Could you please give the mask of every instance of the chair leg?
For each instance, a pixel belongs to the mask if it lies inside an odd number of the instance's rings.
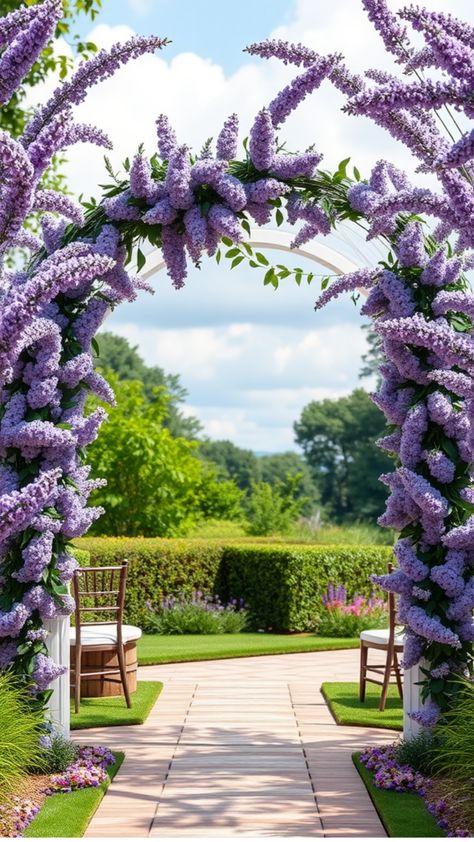
[[[126,669],[124,648],[123,645],[117,645],[117,652],[119,664],[121,679],[124,690],[126,701],[127,707],[131,709],[132,704],[128,686],[128,678]]]
[[[360,670],[359,693],[359,698],[361,702],[365,702],[366,676],[366,671],[368,655],[368,648],[362,641],[360,644]]]
[[[397,652],[394,652],[394,667],[397,685],[399,694],[401,699],[403,700],[403,690],[400,667],[398,660]]]
[[[82,651],[82,647],[78,646],[75,650],[75,685],[74,689],[75,703],[75,713],[78,714],[80,709],[81,689],[81,671]]]
[[[380,700],[379,709],[380,711],[384,711],[386,703],[389,685],[394,653],[390,648],[387,652],[387,657],[384,675],[381,698]]]

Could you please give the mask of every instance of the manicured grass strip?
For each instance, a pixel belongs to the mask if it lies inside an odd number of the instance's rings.
[[[351,757],[365,785],[370,797],[389,836],[401,838],[406,837],[445,837],[445,833],[439,828],[435,820],[428,811],[421,796],[411,793],[398,793],[392,790],[385,790],[376,788],[373,783],[373,773],[365,768],[361,762],[359,753],[354,753]]]
[[[324,682],[321,690],[337,723],[341,725],[350,725],[402,730],[403,726],[403,705],[395,686],[390,686],[385,710],[381,712],[378,708],[380,700],[381,686],[366,684],[366,697],[364,703],[359,702],[359,685],[355,682]]]
[[[124,753],[114,751],[115,761],[108,769],[108,778],[96,788],[90,787],[69,793],[60,793],[47,797],[40,811],[25,831],[24,837],[34,837],[77,838],[83,836],[107,789],[120,767],[124,759]]]
[[[74,730],[101,727],[143,724],[150,712],[163,687],[162,682],[150,681],[137,683],[137,690],[132,695],[132,708],[128,710],[124,696],[101,698],[89,698],[81,699],[79,715],[73,712],[73,703],[71,703],[71,729]]]
[[[359,641],[354,638],[326,638],[315,635],[293,635],[262,633],[238,633],[234,634],[206,635],[144,635],[138,642],[138,661],[141,666],[156,664],[253,656],[355,648],[359,647]]]

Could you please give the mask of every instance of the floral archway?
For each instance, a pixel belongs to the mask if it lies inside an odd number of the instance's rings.
[[[370,70],[364,79],[349,72],[338,55],[320,56],[303,46],[271,41],[250,46],[248,52],[305,68],[254,120],[243,160],[237,160],[238,118],[233,114],[224,124],[214,147],[207,143],[198,156],[179,143],[166,117],[157,119],[158,152],[150,160],[140,151],[124,176],[109,170],[111,182],[100,202],[78,207],[69,197],[42,188],[41,178],[55,152],[77,141],[110,145],[101,130],[73,122],[72,110],[91,87],[129,60],[167,45],[159,38],[135,38],[89,60],[40,107],[18,141],[0,132],[0,251],[5,262],[12,247],[28,248],[32,255],[22,268],[6,263],[2,271],[0,326],[0,546],[2,589],[0,600],[0,666],[15,671],[28,686],[35,705],[47,704],[51,683],[64,670],[47,653],[45,623],[73,609],[67,586],[76,563],[71,553],[71,541],[85,532],[102,511],[86,502],[100,480],[90,479],[85,450],[106,416],[102,408],[84,416],[85,399],[90,390],[113,403],[111,388],[93,369],[94,335],[110,309],[134,297],[146,283],[129,275],[125,266],[135,254],[139,271],[146,261],[140,243],[160,247],[175,288],[184,285],[189,259],[198,266],[205,255],[263,268],[265,284],[276,286],[291,276],[300,284],[306,273],[280,264],[273,266],[245,240],[251,220],[260,226],[287,221],[298,228],[293,241],[295,249],[329,232],[342,220],[350,220],[387,244],[387,258],[374,268],[352,271],[325,283],[316,310],[341,293],[370,290],[362,308],[384,343],[383,384],[373,399],[387,417],[387,435],[378,443],[394,457],[395,470],[381,479],[391,490],[380,523],[400,532],[394,550],[399,568],[391,575],[373,578],[382,586],[399,594],[399,618],[406,626],[405,667],[426,661],[422,709],[412,717],[429,727],[451,703],[459,685],[458,678],[472,668],[474,585],[474,507],[473,462],[474,340],[472,336],[474,304],[464,273],[470,266],[474,236],[474,132],[454,142],[437,128],[440,109],[453,106],[472,118],[473,29],[452,17],[409,6],[394,17],[382,0],[363,0],[363,5],[396,61],[417,78],[414,82]],[[379,161],[366,182],[344,161],[333,175],[317,168],[322,157],[312,149],[295,155],[283,151],[276,134],[288,115],[326,79],[346,95],[346,112],[369,116],[412,150],[421,170],[437,176],[443,192],[417,187],[391,162]],[[23,7],[0,21],[0,102],[7,103],[50,36],[61,13],[61,0],[43,0],[41,4]],[[409,42],[404,22],[422,34],[423,46],[417,52]],[[41,239],[24,226],[33,211],[41,214]],[[425,78],[426,69],[444,72],[442,78]],[[420,214],[436,222],[429,227]]]

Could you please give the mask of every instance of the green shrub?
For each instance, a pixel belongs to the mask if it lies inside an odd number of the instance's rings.
[[[239,607],[236,600],[228,605],[223,605],[218,597],[211,598],[204,596],[199,592],[195,592],[190,598],[181,594],[179,598],[168,597],[164,599],[159,609],[155,611],[151,610],[143,627],[146,632],[165,635],[176,634],[211,634],[234,633],[242,632],[247,625],[247,613]]]
[[[428,776],[433,774],[436,750],[439,746],[439,739],[434,735],[432,731],[424,730],[417,735],[406,740],[402,739],[397,748],[397,762],[401,765],[407,765],[423,774]]]
[[[77,546],[89,552],[91,565],[115,564],[128,557],[130,563],[126,599],[126,620],[141,626],[146,620],[146,601],[157,604],[167,595],[190,594],[197,589],[205,593],[218,593],[225,603],[236,597],[243,598],[254,625],[275,630],[311,630],[322,605],[322,597],[330,581],[343,581],[350,595],[357,593],[369,596],[372,590],[369,574],[384,572],[392,556],[391,548],[379,546],[311,546],[288,543],[202,540],[186,539],[104,538],[81,538]]]
[[[459,688],[454,705],[435,728],[434,733],[439,742],[434,753],[433,762],[434,771],[445,778],[445,789],[449,805],[459,818],[459,826],[466,826],[474,834],[474,684],[465,678],[459,681]]]
[[[39,761],[41,753],[39,743],[40,729],[43,719],[43,713],[39,710],[33,710],[29,703],[29,698],[24,687],[18,684],[16,679],[9,673],[0,674],[0,803],[4,803],[14,792],[31,765]]]
[[[34,771],[44,774],[51,774],[64,771],[68,766],[76,760],[78,753],[78,746],[73,742],[65,737],[59,732],[53,731],[50,738],[50,745],[44,748],[39,766]]]

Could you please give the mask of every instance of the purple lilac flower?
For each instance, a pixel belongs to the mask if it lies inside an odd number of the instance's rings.
[[[330,286],[320,295],[315,304],[315,309],[317,310],[323,307],[331,300],[346,292],[351,291],[370,288],[374,283],[377,277],[373,270],[365,268],[341,276],[332,282]]]
[[[394,546],[394,554],[398,562],[400,568],[411,581],[419,582],[425,579],[429,573],[429,567],[424,563],[418,559],[414,548],[409,538],[398,539]]]
[[[15,658],[17,654],[17,643],[13,641],[8,641],[0,644],[0,669],[5,670],[11,665]]]
[[[239,124],[238,116],[234,113],[227,118],[216,140],[216,157],[221,160],[229,161],[234,159],[237,154],[237,148]]]
[[[154,194],[155,184],[151,175],[151,166],[149,160],[142,154],[138,152],[133,161],[130,170],[130,192],[134,197],[146,199],[151,198]]]
[[[160,114],[156,121],[156,125],[158,142],[158,147],[160,155],[163,160],[169,160],[171,156],[178,146],[177,137],[166,115]]]
[[[161,224],[167,226],[171,224],[177,217],[177,210],[172,205],[169,199],[166,196],[165,198],[159,199],[153,207],[148,211],[147,211],[143,217],[143,221],[149,224]]]
[[[425,403],[419,403],[409,410],[402,426],[400,448],[400,457],[403,464],[408,468],[414,469],[421,460],[423,449],[423,440],[428,428],[428,415]]]
[[[38,12],[27,24],[24,29],[17,32],[15,39],[5,48],[0,60],[0,104],[7,103],[42,50],[44,46],[52,36],[56,25],[62,13],[62,6],[59,0],[48,0],[39,7]]]
[[[443,539],[443,543],[449,548],[458,550],[469,549],[474,545],[474,516],[470,516],[462,526],[453,528],[447,532]]]
[[[16,637],[24,626],[30,615],[30,612],[26,604],[18,603],[13,603],[10,609],[6,611],[0,611],[0,637]]]
[[[167,40],[151,36],[149,37],[134,37],[126,42],[116,44],[109,50],[100,50],[91,59],[83,62],[73,76],[56,89],[52,96],[45,105],[39,108],[26,128],[23,137],[24,144],[29,145],[37,136],[43,127],[47,123],[58,113],[72,104],[78,105],[83,101],[90,87],[111,76],[122,65],[148,52],[154,52],[167,44]]]
[[[438,678],[442,678],[446,677],[450,674],[451,670],[450,666],[447,662],[443,662],[435,668],[432,668],[430,671],[431,676],[436,679]]]
[[[426,728],[431,728],[438,722],[441,712],[439,707],[431,698],[420,710],[412,712],[409,715],[411,719]]]
[[[61,470],[57,468],[48,471],[42,472],[38,478],[25,486],[19,491],[13,491],[0,497],[0,537],[1,541],[13,534],[17,534],[29,523],[30,519],[41,511],[50,501],[57,489],[57,481],[61,475]]]
[[[77,560],[72,556],[66,553],[62,553],[58,556],[56,565],[59,572],[59,577],[62,583],[65,584],[69,582],[72,578],[75,570],[79,567]]]
[[[401,666],[406,670],[411,668],[417,665],[423,656],[425,645],[423,638],[414,633],[409,629],[405,635],[403,656]]]
[[[397,255],[401,266],[406,267],[414,266],[417,267],[423,267],[427,260],[424,236],[422,226],[416,222],[411,222],[406,225],[404,230],[398,239],[396,249]]]
[[[242,234],[238,220],[233,212],[222,204],[216,203],[210,208],[208,216],[208,222],[211,228],[213,228],[218,235],[229,237],[234,242],[240,242],[242,238]]]
[[[162,246],[163,256],[165,260],[168,274],[172,281],[176,289],[178,289],[184,286],[184,282],[187,275],[186,259],[183,236],[177,232],[174,227],[169,225],[162,228]]]
[[[43,654],[38,654],[35,658],[33,670],[31,676],[35,686],[35,690],[40,692],[47,689],[52,682],[67,671],[67,667],[55,664],[52,658]]]
[[[387,50],[395,55],[398,60],[406,61],[409,44],[405,27],[401,24],[397,18],[389,9],[385,0],[362,0],[365,9],[369,19],[382,38],[385,46]]]
[[[407,613],[408,624],[413,631],[420,636],[432,641],[448,645],[456,649],[461,647],[459,636],[454,632],[443,624],[439,618],[434,615],[429,617],[423,608],[416,606],[411,606]]]
[[[269,105],[269,110],[273,126],[279,127],[307,96],[319,87],[322,81],[326,78],[337,60],[337,56],[327,56],[319,59],[313,64],[302,74],[296,77],[285,87]]]
[[[231,210],[236,212],[244,209],[247,202],[247,196],[243,185],[235,176],[225,174],[215,183],[215,188],[217,192],[225,201]]]
[[[432,486],[429,482],[422,477],[407,468],[403,467],[398,469],[398,475],[401,479],[406,490],[421,510],[429,516],[433,516],[446,517],[448,512],[448,502],[437,489]]]
[[[431,450],[424,454],[424,458],[433,477],[443,484],[448,484],[454,481],[456,466],[442,451],[436,450]]]
[[[265,171],[269,169],[273,160],[275,149],[275,135],[271,113],[266,109],[262,109],[257,115],[250,131],[249,148],[250,157],[257,170],[261,171]]]
[[[179,146],[172,154],[170,158],[165,183],[165,187],[168,192],[168,197],[171,204],[175,209],[187,209],[193,204],[193,196],[190,185],[191,171],[191,167],[188,148],[185,146]]]
[[[398,569],[389,574],[377,575],[371,575],[370,579],[373,583],[390,592],[398,594],[403,594],[406,596],[410,596],[412,592],[412,583],[408,576],[400,569]]]
[[[52,532],[44,532],[44,533],[31,539],[28,544],[22,552],[23,565],[19,570],[12,573],[12,577],[21,582],[40,582],[44,572],[51,562],[53,542],[54,536]]]
[[[301,154],[294,154],[276,155],[273,159],[270,168],[271,174],[277,178],[285,180],[299,176],[312,177],[316,168],[322,159],[322,155],[312,151]]]

